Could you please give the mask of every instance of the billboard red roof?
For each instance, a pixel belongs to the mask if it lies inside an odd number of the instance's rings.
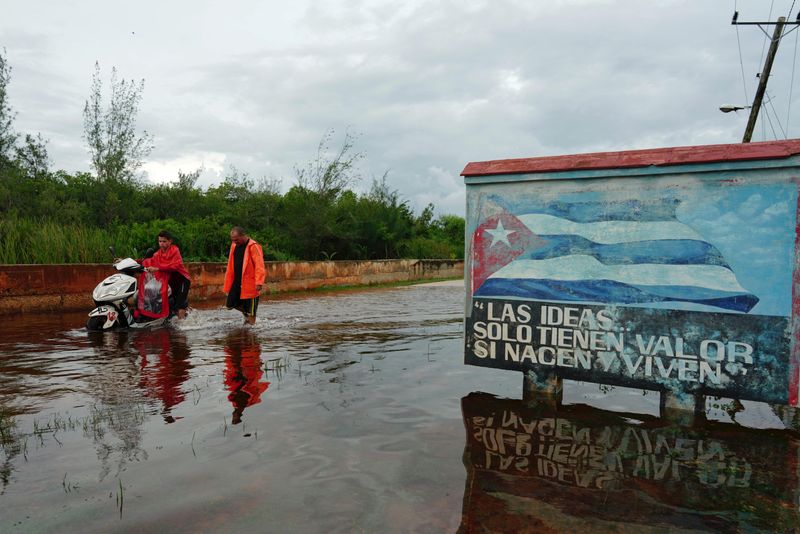
[[[460,175],[467,177],[509,174],[535,173],[586,170],[711,163],[721,162],[786,158],[800,153],[800,139],[749,143],[692,146],[596,153],[498,160],[468,163]]]

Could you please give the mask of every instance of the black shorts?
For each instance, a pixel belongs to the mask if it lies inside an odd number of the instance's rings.
[[[191,284],[189,280],[180,275],[170,276],[169,285],[172,290],[173,304],[174,309],[179,310],[189,308],[188,295]]]
[[[259,301],[259,297],[244,299],[239,298],[240,292],[240,288],[232,288],[228,295],[225,307],[229,309],[236,309],[242,312],[246,316],[256,316]]]

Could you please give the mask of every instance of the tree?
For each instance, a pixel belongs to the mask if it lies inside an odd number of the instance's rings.
[[[91,159],[91,163],[99,181],[115,181],[132,180],[153,148],[153,138],[145,130],[140,134],[136,134],[135,125],[144,86],[144,79],[137,82],[118,79],[116,68],[112,68],[110,100],[107,109],[103,106],[102,87],[99,63],[96,63],[92,80],[91,93],[84,106],[84,136]]]
[[[353,135],[347,130],[341,148],[331,157],[329,145],[335,130],[331,129],[323,137],[318,146],[316,158],[304,169],[296,168],[297,182],[300,187],[313,191],[324,197],[334,198],[359,177],[355,174],[356,165],[365,155],[361,152],[352,153],[355,140]]]
[[[26,133],[21,144],[19,135],[15,130],[13,124],[16,114],[12,109],[9,103],[7,90],[11,79],[11,67],[3,53],[0,53],[0,169],[5,168],[7,174],[13,168],[21,172],[20,176],[31,178],[43,178],[49,171],[49,158],[46,146],[47,142],[39,133],[35,136]],[[10,175],[6,174],[6,179]]]
[[[14,146],[16,142],[17,136],[13,129],[13,122],[15,114],[11,108],[8,100],[7,87],[11,78],[11,68],[5,57],[5,49],[3,49],[3,54],[0,54],[0,163],[11,161]]]
[[[26,133],[23,144],[14,147],[15,159],[17,166],[31,178],[40,178],[44,176],[48,173],[50,161],[46,146],[47,141],[39,133],[35,136]]]
[[[433,204],[429,203],[423,210],[415,221],[414,226],[414,234],[427,237],[431,231],[435,209]]]

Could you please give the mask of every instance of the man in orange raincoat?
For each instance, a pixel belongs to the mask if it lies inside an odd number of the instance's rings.
[[[230,231],[231,245],[225,276],[224,291],[228,295],[226,305],[227,309],[237,309],[244,314],[246,322],[250,324],[255,324],[259,296],[264,283],[266,274],[262,247],[253,239],[248,236],[242,227],[236,226]]]

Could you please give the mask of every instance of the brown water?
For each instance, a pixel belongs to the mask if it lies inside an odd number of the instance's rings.
[[[518,374],[462,365],[463,286],[447,284],[281,298],[263,302],[256,327],[244,328],[237,313],[214,309],[197,310],[181,327],[148,332],[89,335],[81,328],[86,314],[26,316],[2,322],[0,334],[0,532],[214,531],[297,532],[609,531],[794,531],[798,524],[798,440],[783,428],[791,414],[753,403],[738,411],[720,402],[709,403],[709,417],[720,420],[690,428],[673,428],[656,418],[658,399],[654,394],[587,384],[567,383],[565,405],[556,411],[519,401],[522,380]]]

